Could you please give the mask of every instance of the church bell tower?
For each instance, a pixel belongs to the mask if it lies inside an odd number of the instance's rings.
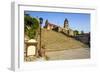
[[[64,28],[68,29],[69,27],[69,23],[67,17],[64,21]]]

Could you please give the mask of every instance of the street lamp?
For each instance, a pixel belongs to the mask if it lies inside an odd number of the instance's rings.
[[[41,50],[41,31],[43,20],[44,19],[40,17],[39,19],[40,23],[40,47],[39,51],[39,55],[40,57],[42,53]]]
[[[40,26],[43,22],[43,18],[40,17],[39,19],[40,21]]]

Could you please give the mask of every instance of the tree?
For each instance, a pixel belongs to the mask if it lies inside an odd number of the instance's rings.
[[[31,26],[33,24],[32,17],[29,15],[24,15],[24,22],[25,26]]]
[[[82,36],[84,33],[83,29],[81,32]]]
[[[30,39],[34,39],[36,37],[38,29],[39,29],[39,20],[36,18],[32,17],[28,15],[24,15],[24,23],[25,27],[24,25],[25,31],[24,29],[25,34],[27,34]]]
[[[76,29],[74,32],[74,35],[78,35],[79,33],[78,29],[77,31]]]
[[[35,18],[32,18],[32,20],[33,24],[31,25],[32,29],[37,30],[38,29],[40,25],[39,24],[39,20]]]
[[[46,20],[45,23],[46,26],[48,24],[48,20]]]

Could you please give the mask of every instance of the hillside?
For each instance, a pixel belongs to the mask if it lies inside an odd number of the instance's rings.
[[[42,45],[45,45],[46,50],[49,51],[62,50],[70,49],[83,48],[88,48],[88,46],[72,38],[62,34],[62,33],[57,32],[53,30],[49,30],[43,29],[42,28],[41,37],[42,43],[41,41]],[[39,42],[39,37],[38,40]]]

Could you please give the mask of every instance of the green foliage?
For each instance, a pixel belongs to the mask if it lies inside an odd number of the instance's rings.
[[[84,34],[84,31],[81,31],[81,34]]]
[[[31,26],[33,24],[32,17],[25,15],[24,18],[24,22],[25,26]]]
[[[79,31],[77,30],[75,30],[74,33],[74,35],[79,35]]]
[[[39,20],[36,18],[34,18],[28,15],[24,15],[24,23],[25,27],[24,25],[25,30],[24,31],[26,35],[29,35],[27,36],[31,39],[34,39],[35,38],[37,33],[39,32],[37,32],[39,29],[40,25],[39,24]]]
[[[40,25],[39,24],[39,20],[35,18],[32,18],[33,24],[32,26],[31,24],[32,29],[37,30],[38,29]]]
[[[35,38],[36,32],[34,30],[30,29],[28,33],[30,33],[28,35],[30,38],[31,39]]]
[[[45,26],[47,26],[48,22],[48,20],[45,21]]]

